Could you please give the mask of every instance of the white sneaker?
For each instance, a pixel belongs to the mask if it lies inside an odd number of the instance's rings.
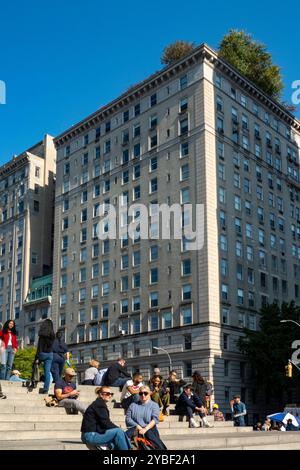
[[[189,427],[192,428],[199,428],[200,426],[200,424],[196,422],[194,418],[191,418],[189,422]]]
[[[213,425],[209,423],[206,419],[207,418],[202,418],[202,421],[205,428],[212,428],[213,426]]]

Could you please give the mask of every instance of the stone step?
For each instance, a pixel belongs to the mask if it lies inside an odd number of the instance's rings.
[[[235,449],[257,446],[262,447],[266,445],[273,445],[276,447],[283,444],[292,444],[296,446],[300,444],[300,432],[289,432],[287,433],[283,432],[257,433],[253,432],[234,436],[227,434],[212,435],[212,434],[201,435],[201,439],[196,439],[195,436],[188,438],[185,435],[177,436],[173,434],[164,437],[164,441],[168,448],[169,449],[193,450],[202,449],[222,449],[226,448]]]
[[[44,407],[38,411],[45,410],[45,413],[39,413],[33,412],[30,414],[26,414],[26,419],[23,413],[10,413],[7,409],[5,413],[0,413],[0,423],[3,422],[43,422],[47,421],[52,422],[58,421],[62,422],[69,421],[82,421],[82,414],[74,415],[67,415],[64,409],[58,408],[57,407],[53,408]],[[188,423],[179,421],[177,416],[170,416],[165,418],[165,421],[158,424],[161,426],[188,427]],[[125,418],[124,415],[118,414],[119,415],[114,414],[114,409],[109,413],[112,421],[119,425],[125,422]],[[221,428],[226,428],[226,430],[233,428],[233,423],[229,421],[225,422],[218,422],[214,423],[214,428],[220,429]]]
[[[164,436],[163,440],[169,450],[203,450],[207,449],[226,450],[283,450],[300,449],[300,438],[299,433],[282,433],[272,432],[270,433],[254,433],[259,435],[253,440],[253,433],[244,435],[240,437],[238,445],[232,445],[232,438],[226,434],[218,436],[207,436],[203,435],[197,437],[193,436]],[[34,438],[23,441],[17,441],[13,438],[0,442],[0,450],[87,450],[87,448],[80,440],[77,435],[76,439],[70,431],[67,438],[60,438],[56,430],[56,435],[54,438],[48,434],[39,439]],[[266,440],[265,434],[269,434]]]
[[[82,419],[70,420],[58,420],[49,422],[47,421],[30,421],[26,419],[26,421],[22,422],[6,420],[1,420],[1,431],[25,431],[30,430],[35,431],[51,429],[52,430],[77,430],[78,433],[81,427]],[[220,428],[205,428],[191,429],[187,427],[182,427],[182,423],[175,423],[166,422],[158,424],[159,431],[166,434],[187,434],[191,432],[194,433],[198,432],[199,433],[209,434],[213,433],[215,434],[220,433]],[[252,428],[240,427],[226,428],[226,432],[231,433],[235,433],[248,432],[252,430]],[[122,421],[115,420],[114,423],[123,429],[127,429],[124,420]],[[66,415],[69,417],[73,417]],[[0,438],[1,440],[1,433]]]

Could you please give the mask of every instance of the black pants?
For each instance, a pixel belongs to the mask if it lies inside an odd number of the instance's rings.
[[[144,436],[153,444],[155,449],[163,450],[167,449],[165,445],[160,438],[160,436],[158,430],[156,426],[155,425],[152,429],[148,430]],[[127,429],[126,433],[129,439],[131,439],[137,429],[134,427]]]

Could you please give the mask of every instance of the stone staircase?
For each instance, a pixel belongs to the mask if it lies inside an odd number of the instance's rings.
[[[55,407],[46,407],[44,400],[45,395],[38,394],[39,386],[30,393],[19,382],[3,382],[3,391],[7,396],[7,400],[0,400],[0,450],[8,449],[21,450],[88,450],[80,441],[80,428],[82,420],[81,414],[69,416],[63,408]],[[252,431],[252,427],[235,428],[232,422],[213,422],[213,417],[207,417],[214,427],[190,429],[186,420],[179,422],[179,417],[172,413],[174,406],[171,405],[171,415],[165,418],[164,422],[159,424],[159,432],[168,449],[178,450],[223,449],[300,449],[300,432],[275,432],[265,433]],[[109,404],[111,420],[125,430],[124,411],[119,405],[120,393],[118,389],[114,388],[114,402]],[[79,386],[80,394],[80,400],[88,404],[96,398],[94,386]],[[49,393],[53,393],[53,386]]]

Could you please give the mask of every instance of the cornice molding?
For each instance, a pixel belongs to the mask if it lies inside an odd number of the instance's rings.
[[[119,97],[85,118],[78,123],[57,136],[54,140],[57,149],[73,138],[92,128],[106,119],[120,109],[131,104],[134,100],[139,98],[185,70],[189,67],[206,60],[214,65],[222,72],[260,102],[266,106],[275,114],[282,119],[288,124],[300,132],[300,121],[298,120],[280,104],[272,99],[240,73],[232,66],[223,59],[219,58],[215,51],[205,44],[202,44],[196,48],[187,56],[180,61],[167,67],[160,71],[155,73],[143,81],[131,87]]]

